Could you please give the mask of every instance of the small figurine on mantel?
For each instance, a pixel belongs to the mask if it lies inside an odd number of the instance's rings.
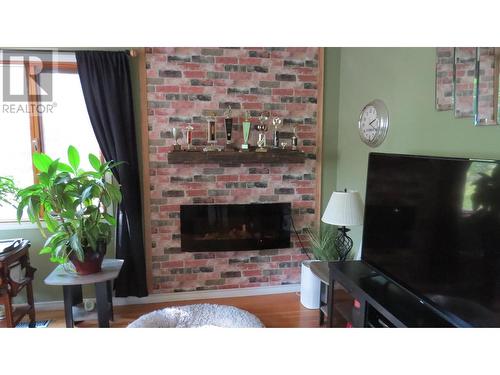
[[[268,119],[269,117],[263,112],[259,118],[260,124],[257,124],[256,127],[257,131],[259,131],[257,143],[258,148],[257,146],[256,152],[267,152],[266,143],[266,132],[268,128],[267,124],[265,123]]]

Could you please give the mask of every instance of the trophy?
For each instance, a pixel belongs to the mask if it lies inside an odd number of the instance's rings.
[[[250,133],[251,125],[250,121],[249,120],[249,114],[247,110],[245,113],[245,118],[243,122],[242,121],[243,135],[244,142],[241,146],[242,151],[247,151],[249,150],[249,146],[248,142]]]
[[[182,138],[182,134],[181,130],[175,127],[173,128],[172,129],[172,134],[175,141],[173,148],[174,151],[180,151],[181,149],[181,145],[177,142]]]
[[[278,129],[280,128],[282,123],[282,119],[279,117],[274,117],[272,121],[274,127],[273,138],[273,148],[279,148],[280,144],[279,133]]]
[[[257,147],[256,152],[267,152],[266,143],[266,132],[268,129],[267,125],[264,123],[268,120],[268,116],[266,116],[263,112],[259,118],[260,124],[256,124],[256,130],[259,131],[257,144],[258,148]]]
[[[225,112],[225,118],[224,120],[226,132],[226,144],[229,145],[232,143],[232,129],[233,125],[232,110],[230,104]]]
[[[293,150],[297,150],[298,141],[297,134],[297,128],[295,125],[293,128],[293,135],[291,139],[291,149]]]
[[[191,150],[193,145],[192,146],[193,134],[194,129],[193,126],[190,124],[188,124],[185,131],[186,137],[186,144],[187,150]]]
[[[216,120],[214,116],[212,114],[207,120],[207,146],[202,150],[205,151],[219,151],[219,148],[215,146],[217,142],[216,135]]]

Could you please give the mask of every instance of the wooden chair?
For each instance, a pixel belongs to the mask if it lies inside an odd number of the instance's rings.
[[[28,314],[30,321],[30,325],[35,324],[35,313],[32,283],[36,269],[30,266],[29,255],[30,242],[24,239],[15,249],[0,254],[0,304],[3,304],[5,308],[5,319],[0,320],[0,327],[14,327]],[[12,298],[18,295],[25,287],[27,295],[27,304],[18,307],[14,310],[12,304]],[[19,279],[12,277],[10,270],[19,265],[21,268],[22,277]]]

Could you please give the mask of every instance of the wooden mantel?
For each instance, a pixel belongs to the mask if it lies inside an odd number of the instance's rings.
[[[268,152],[260,152],[250,151],[246,152],[236,151],[209,151],[211,152],[182,150],[180,151],[173,151],[168,154],[168,164],[198,164],[221,163],[233,163],[237,164],[252,163],[304,163],[306,158],[306,154],[300,151],[286,150],[278,150],[268,149]]]

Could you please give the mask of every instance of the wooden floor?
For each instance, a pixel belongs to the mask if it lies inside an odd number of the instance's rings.
[[[115,321],[110,322],[111,327],[125,327],[131,322],[142,315],[155,310],[170,306],[175,306],[199,303],[207,303],[231,305],[248,311],[256,315],[263,323],[267,328],[296,328],[300,327],[307,328],[315,328],[319,326],[319,310],[310,310],[305,308],[301,305],[298,293],[282,294],[215,299],[201,300],[180,301],[165,303],[146,304],[121,306],[115,306]],[[65,327],[64,313],[61,309],[55,311],[38,311],[36,315],[37,320],[43,320],[48,319],[52,320],[48,328],[54,328]],[[88,321],[86,322],[81,322],[76,326],[80,328],[87,327],[97,327],[97,321]],[[344,327],[346,322],[339,319],[334,323],[336,327]],[[341,300],[342,296],[340,295],[337,300]]]

